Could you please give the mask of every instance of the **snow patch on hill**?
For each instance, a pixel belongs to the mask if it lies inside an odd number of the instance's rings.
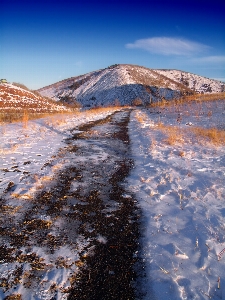
[[[143,104],[148,104],[152,102],[160,101],[163,99],[169,100],[172,98],[180,97],[181,94],[191,94],[195,92],[199,92],[216,93],[224,90],[224,83],[189,73],[173,70],[155,70],[133,65],[114,65],[107,68],[76,77],[70,78],[43,88],[39,90],[40,94],[51,98],[55,100],[70,103],[77,101],[84,107],[109,106],[119,102],[122,105],[131,105],[135,99],[140,98]]]
[[[172,81],[149,69],[141,67],[126,65],[119,65],[115,67],[111,67],[84,75],[66,80],[41,89],[39,91],[41,95],[50,97],[56,100],[68,101],[75,100],[79,102],[84,106],[90,107],[102,105],[113,105],[114,103],[119,101],[123,105],[130,105],[136,98],[140,98],[145,103],[149,103],[152,101],[156,101],[160,98],[164,97],[168,99],[175,97],[179,92],[180,88],[177,83]]]
[[[199,93],[203,92],[206,93],[215,93],[222,92],[225,90],[225,86],[222,82],[217,80],[211,79],[194,74],[187,72],[176,70],[155,70],[156,72],[169,78],[177,82],[181,83],[185,85],[194,91],[198,92]]]
[[[8,110],[24,110],[24,109],[35,112],[43,112],[64,111],[69,109],[67,108],[62,105],[57,104],[59,103],[54,103],[51,99],[49,100],[42,97],[22,88],[12,84],[6,83],[2,84],[0,84],[0,106],[1,110],[7,111]]]

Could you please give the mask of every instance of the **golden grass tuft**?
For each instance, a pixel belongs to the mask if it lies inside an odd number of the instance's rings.
[[[195,135],[198,138],[203,139],[203,141],[206,140],[209,142],[214,144],[215,145],[225,145],[225,132],[224,130],[220,130],[216,128],[209,128],[209,129],[198,127],[194,127],[190,129]]]
[[[181,157],[184,157],[185,156],[185,152],[184,151],[180,151],[178,155]]]
[[[222,93],[203,94],[195,94],[193,95],[180,97],[179,99],[173,99],[165,101],[166,100],[162,101],[155,102],[150,105],[150,107],[159,107],[163,108],[173,106],[178,106],[189,103],[193,101],[198,102],[201,104],[203,102],[221,100],[225,100],[225,92],[220,92]]]
[[[8,300],[22,300],[22,298],[21,294],[12,294],[10,295],[3,299]]]
[[[9,148],[0,148],[0,154],[4,155],[13,153],[18,149],[19,145],[18,144],[14,144],[16,145],[13,145]]]
[[[183,134],[180,129],[176,126],[167,126],[165,125],[161,122],[160,122],[156,124],[156,129],[158,129],[162,131],[167,137],[164,141],[165,142],[170,145],[174,145],[179,143],[183,143],[184,142],[183,138]]]
[[[25,110],[23,116],[23,121],[22,119],[23,124],[23,128],[26,129],[27,129],[28,125],[29,116],[27,110]]]
[[[137,113],[136,118],[138,121],[138,122],[143,124],[144,122],[145,124],[146,119],[144,115],[145,114],[138,114]]]
[[[46,112],[40,113],[27,110],[21,110],[9,109],[0,112],[0,124],[10,123],[21,122],[25,123],[29,120],[32,120],[46,117],[62,113],[63,112]]]
[[[167,130],[166,133],[168,137],[166,138],[168,139],[164,139],[166,140],[164,141],[170,145],[174,145],[179,143],[183,143],[183,135],[179,132],[178,132],[177,128],[170,128],[170,130]]]
[[[179,144],[183,144],[185,140],[192,143],[197,141],[198,142],[203,143],[208,142],[218,146],[223,145],[225,145],[225,132],[224,130],[220,130],[216,128],[212,128],[192,127],[182,129],[177,126],[167,126],[165,125],[161,122],[155,125],[158,126],[154,128],[162,131],[168,137],[164,140],[167,144],[172,145]],[[179,155],[182,157],[184,156],[184,152],[182,150]],[[190,133],[193,134],[191,138]]]

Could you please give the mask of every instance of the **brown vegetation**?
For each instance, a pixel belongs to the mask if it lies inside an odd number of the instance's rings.
[[[164,141],[170,145],[187,142],[189,143],[190,141],[193,143],[197,142],[199,143],[203,143],[207,142],[211,143],[215,145],[225,145],[225,131],[214,128],[208,128],[197,127],[181,128],[177,126],[167,126],[160,122],[159,124],[158,122],[156,129],[160,129],[163,133],[167,135],[167,137]]]
[[[25,124],[25,119],[32,119],[36,118],[41,117],[46,114],[52,114],[57,112],[66,111],[71,111],[71,108],[65,106],[59,103],[58,103],[51,99],[46,97],[41,97],[38,92],[31,92],[28,88],[21,84],[13,84],[17,86],[14,89],[13,85],[0,85],[0,122],[8,122],[23,121]]]
[[[193,101],[201,102],[208,101],[223,100],[225,99],[225,92],[220,92],[222,93],[203,94],[197,94],[186,96],[184,96],[178,99],[174,99],[167,101],[156,102],[151,104],[150,106],[153,107],[162,107],[175,106],[180,105],[187,104]]]

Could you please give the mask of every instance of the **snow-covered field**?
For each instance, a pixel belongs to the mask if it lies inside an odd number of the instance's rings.
[[[208,128],[215,127],[224,132],[225,101],[214,101],[202,103],[192,103],[185,106],[148,109],[134,109],[131,114],[129,129],[132,155],[135,165],[128,179],[127,189],[135,194],[143,213],[143,218],[141,243],[143,247],[141,256],[146,266],[146,277],[143,278],[142,289],[147,292],[145,299],[173,300],[188,299],[225,299],[225,243],[225,147],[221,140],[223,134],[218,137],[200,133],[192,128]],[[19,123],[0,125],[0,197],[1,201],[0,222],[1,231],[0,260],[0,299],[13,293],[21,294],[23,299],[51,299],[57,287],[56,299],[65,299],[65,291],[70,285],[71,274],[75,275],[81,264],[78,254],[82,252],[87,242],[79,234],[76,238],[76,246],[64,244],[62,234],[60,238],[59,245],[53,253],[36,244],[34,234],[29,245],[24,246],[22,238],[26,237],[25,232],[18,232],[13,224],[18,223],[31,205],[31,200],[37,192],[54,184],[54,175],[70,163],[70,155],[64,153],[65,139],[71,136],[70,130],[82,124],[105,117],[113,112],[113,108],[97,114],[85,112],[76,115],[58,116],[30,121],[26,124]],[[40,224],[40,228],[49,228],[53,221],[57,230],[48,235],[49,245],[61,227],[66,230],[57,218],[51,220],[44,215],[39,217],[40,222],[26,224],[28,233],[32,235],[33,226]],[[11,245],[4,235],[7,231],[11,238]]]
[[[55,184],[55,178],[60,171],[71,164],[71,155],[63,149],[68,147],[64,140],[72,136],[70,130],[82,124],[104,118],[113,113],[116,109],[111,108],[74,114],[57,115],[43,119],[32,120],[25,124],[19,123],[0,125],[0,226],[1,235],[0,240],[0,300],[9,295],[22,295],[22,300],[37,299],[50,299],[54,296],[58,299],[66,299],[66,292],[74,278],[79,268],[83,264],[80,260],[80,255],[85,256],[84,248],[88,243],[81,234],[75,233],[77,225],[75,221],[71,224],[66,224],[64,216],[68,208],[63,206],[63,212],[58,211],[58,216],[53,215],[50,210],[46,212],[46,200],[40,197],[40,204],[34,202],[34,196],[43,189],[47,193]],[[65,240],[65,225],[69,237],[71,241]],[[38,210],[42,211],[41,216],[34,213]],[[70,205],[77,204],[72,199]],[[50,234],[44,234],[51,228]],[[100,154],[93,159],[99,159]]]
[[[143,246],[142,258],[146,264],[146,270],[147,276],[142,287],[148,291],[145,299],[175,300],[182,299],[225,299],[225,143],[224,121],[225,117],[225,101],[202,103],[194,103],[180,107],[163,109],[159,114],[159,108],[133,112],[129,128],[132,142],[132,150],[136,167],[130,176],[129,183],[131,191],[135,193],[143,212],[144,218],[142,242]],[[215,127],[223,129],[223,140],[221,145],[216,145],[206,137],[193,135],[191,129],[196,126],[201,127]],[[166,128],[178,127],[175,132]]]

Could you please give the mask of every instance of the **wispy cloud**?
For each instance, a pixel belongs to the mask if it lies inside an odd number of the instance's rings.
[[[82,61],[76,61],[74,64],[75,66],[80,67],[84,64],[83,63]]]
[[[213,78],[216,80],[220,81],[225,82],[225,77],[221,77],[223,78]]]
[[[164,55],[189,55],[198,54],[198,53],[209,49],[210,47],[206,45],[185,39],[180,38],[164,37],[152,37],[154,38],[141,39],[137,40],[133,43],[126,44],[126,47],[130,49],[136,49],[134,48],[146,50],[153,53],[156,53]]]
[[[225,56],[208,56],[204,57],[196,58],[192,59],[192,62],[205,63],[214,63],[212,64],[220,63],[225,63]]]

